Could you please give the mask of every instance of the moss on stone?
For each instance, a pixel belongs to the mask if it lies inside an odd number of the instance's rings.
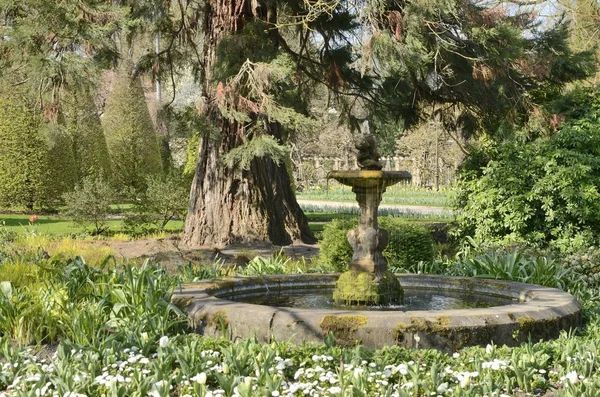
[[[529,333],[534,329],[536,322],[537,321],[530,316],[528,315],[524,316],[517,317],[517,321],[519,325],[519,329],[525,333]]]
[[[176,307],[181,310],[185,310],[193,301],[193,297],[189,296],[183,296],[179,297],[173,297],[172,300],[172,304]]]
[[[402,288],[396,277],[391,272],[386,272],[378,278],[375,274],[364,272],[357,272],[352,270],[341,274],[337,282],[333,295],[334,300],[339,303],[343,303],[348,305],[357,304],[383,304],[400,303],[403,301],[404,293]]]
[[[331,332],[336,339],[336,341],[342,345],[354,345],[357,341],[355,337],[357,331],[367,324],[367,317],[360,315],[328,315],[323,318],[320,324],[324,338]]]
[[[206,321],[208,326],[223,331],[227,330],[229,327],[229,322],[227,318],[227,312],[224,310],[220,310],[206,317]]]

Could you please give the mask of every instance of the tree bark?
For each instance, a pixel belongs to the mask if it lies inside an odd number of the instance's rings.
[[[226,165],[222,156],[244,142],[247,126],[223,117],[214,104],[217,83],[212,78],[212,71],[215,61],[216,49],[222,39],[241,30],[244,23],[267,13],[266,6],[254,0],[211,0],[207,3],[203,56],[205,113],[211,124],[217,128],[219,134],[205,133],[200,140],[196,169],[190,193],[190,203],[184,229],[183,244],[188,247],[224,246],[230,244],[249,242],[271,242],[277,245],[287,245],[299,240],[308,243],[314,243],[315,239],[309,229],[307,220],[296,200],[286,167],[264,157],[255,157],[247,171]],[[272,122],[268,127],[268,132],[277,138],[281,139],[281,128]]]

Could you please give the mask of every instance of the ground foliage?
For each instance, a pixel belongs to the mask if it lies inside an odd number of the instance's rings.
[[[89,267],[81,258],[68,261],[42,260],[41,277],[20,288],[5,282],[0,285],[0,311],[6,320],[0,323],[0,347],[3,359],[0,369],[0,394],[4,396],[35,395],[101,395],[202,396],[311,395],[376,396],[440,395],[445,396],[500,395],[536,395],[548,392],[563,396],[594,396],[600,384],[598,369],[600,322],[598,315],[599,284],[589,283],[584,287],[593,294],[579,297],[585,305],[586,325],[576,333],[562,333],[558,340],[528,343],[512,348],[500,346],[472,347],[448,354],[435,351],[389,347],[377,350],[338,347],[330,337],[325,344],[296,346],[284,341],[262,344],[252,339],[233,341],[203,337],[186,332],[181,312],[168,302],[174,287],[174,279],[155,266],[147,264],[140,268],[117,265],[114,269]],[[55,352],[42,346],[22,347],[17,343],[46,342],[58,338]],[[586,282],[583,274],[563,275],[568,284]],[[533,253],[521,252],[531,260],[538,260]],[[35,288],[39,282],[45,288]]]

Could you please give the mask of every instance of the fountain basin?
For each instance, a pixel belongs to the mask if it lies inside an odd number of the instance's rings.
[[[214,279],[185,285],[175,293],[174,299],[187,313],[197,333],[212,336],[227,336],[231,338],[257,337],[259,341],[321,342],[329,332],[333,333],[338,344],[351,346],[359,343],[372,348],[395,345],[411,348],[430,348],[451,352],[470,345],[485,345],[492,342],[498,345],[517,345],[529,339],[535,341],[557,337],[560,331],[577,327],[581,321],[581,307],[574,297],[560,290],[522,283],[484,279],[426,275],[397,275],[402,285],[407,288],[495,295],[519,302],[486,308],[418,311],[375,311],[327,309],[307,309],[259,305],[234,301],[236,296],[270,290],[282,293],[310,288],[334,288],[339,274],[302,274]]]
[[[327,174],[327,179],[334,179],[344,185],[355,187],[370,188],[385,188],[401,181],[409,181],[412,177],[410,173],[406,171],[392,171],[370,170],[340,170],[336,171],[332,171]]]

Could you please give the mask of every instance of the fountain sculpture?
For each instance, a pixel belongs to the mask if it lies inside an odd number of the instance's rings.
[[[379,227],[377,217],[379,204],[387,187],[404,180],[410,180],[411,176],[407,171],[382,171],[383,167],[379,160],[379,154],[376,147],[376,140],[373,135],[366,133],[359,136],[356,141],[358,152],[357,160],[360,170],[356,171],[333,171],[328,174],[328,179],[332,178],[345,185],[350,186],[355,194],[361,210],[359,225],[348,233],[348,240],[353,249],[354,254],[349,266],[349,270],[341,275],[337,282],[333,297],[336,302],[365,305],[374,304],[394,304],[401,303],[403,299],[403,290],[397,278],[387,270],[387,262],[382,253],[388,242],[387,232]]]
[[[452,352],[469,345],[485,345],[489,343],[513,345],[529,340],[548,339],[579,325],[581,318],[581,306],[572,296],[560,290],[515,282],[431,275],[391,274],[382,253],[387,243],[387,233],[378,226],[377,211],[383,193],[388,186],[411,177],[407,172],[382,171],[373,136],[366,131],[356,143],[360,171],[332,171],[328,176],[352,188],[361,209],[360,224],[347,235],[354,252],[348,271],[342,274],[307,274],[220,278],[184,285],[174,296],[175,302],[186,311],[197,332],[210,336],[255,337],[262,341],[286,340],[298,343],[306,341],[320,341],[332,333],[337,342],[344,345],[362,344],[373,348],[394,345],[416,348],[432,348]],[[445,300],[458,293],[468,305],[484,296],[489,302],[485,305],[437,306],[431,303],[437,299]],[[425,306],[402,304],[403,290],[400,284],[407,290],[407,302],[423,291],[436,298],[425,298]],[[311,302],[309,306],[287,299],[299,295],[308,297]],[[382,311],[368,311],[364,304],[389,305]],[[327,298],[314,305],[317,295]],[[344,306],[330,301],[333,286],[333,298]]]

